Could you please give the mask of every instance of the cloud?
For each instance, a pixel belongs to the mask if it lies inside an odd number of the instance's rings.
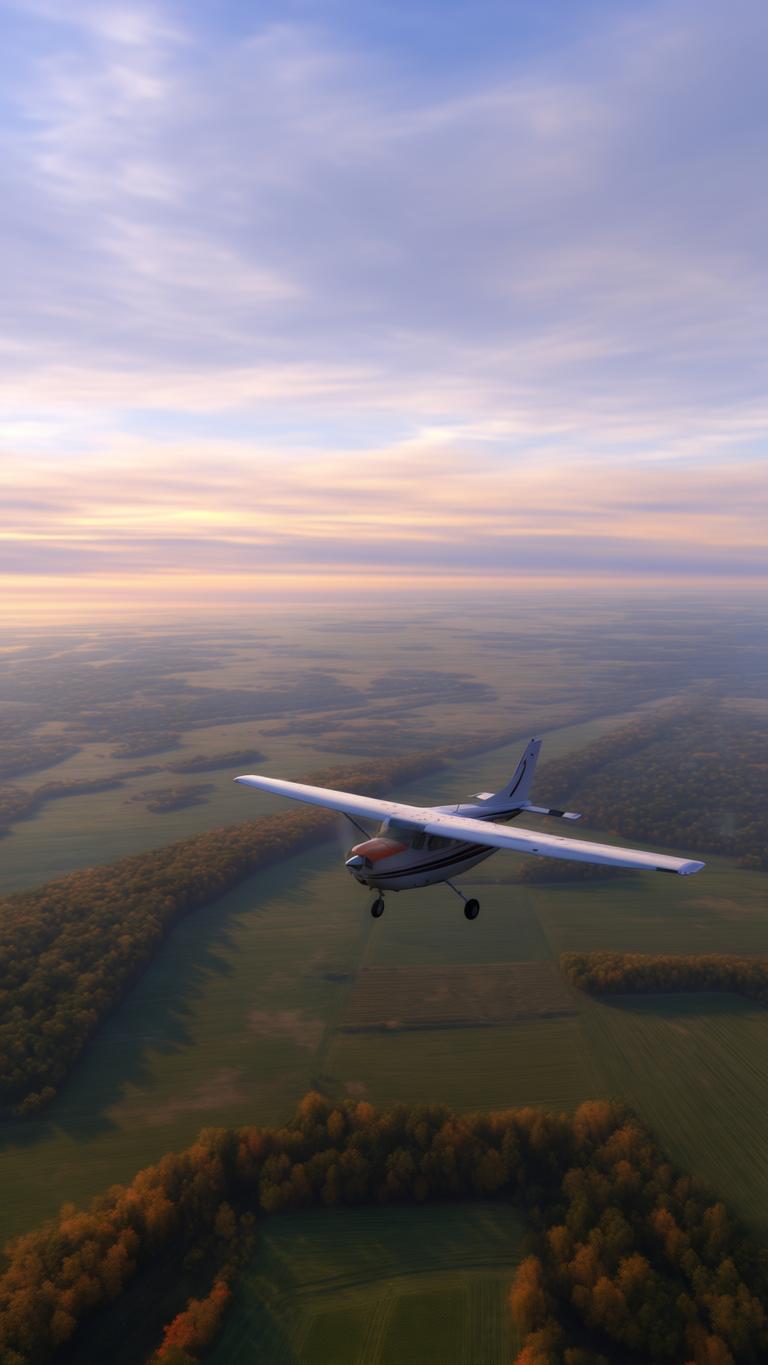
[[[272,24],[245,36],[178,31],[155,11],[78,7],[79,39],[62,42],[24,74],[25,123],[15,129],[16,173],[11,200],[37,230],[22,243],[27,269],[16,279],[16,333],[35,341],[36,357],[90,372],[115,364],[172,375],[187,369],[227,385],[229,374],[290,369],[300,378],[320,367],[347,375],[361,365],[407,402],[457,380],[502,416],[525,399],[539,409],[619,400],[633,416],[661,409],[675,419],[698,401],[739,410],[759,393],[757,361],[765,324],[755,288],[765,281],[766,190],[755,172],[755,122],[738,111],[765,103],[759,46],[765,30],[763,6],[741,3],[738,24],[716,4],[651,6],[642,19],[625,12],[563,53],[486,78],[467,72],[449,94],[429,81],[419,90],[373,52],[348,50],[341,35]],[[259,389],[245,400],[257,411]]]
[[[133,442],[130,461],[124,443],[117,466],[102,461],[86,470],[48,463],[6,479],[4,532],[0,538],[0,572],[86,576],[105,573],[136,578],[183,572],[211,579],[232,574],[256,582],[267,573],[309,574],[316,570],[437,577],[606,574],[663,577],[716,573],[737,578],[768,573],[764,531],[768,510],[768,491],[761,467],[751,462],[701,469],[694,479],[686,468],[660,470],[653,464],[622,468],[537,460],[506,468],[486,452],[414,443],[320,459],[311,451],[248,450],[235,443],[170,450],[172,458],[159,468],[152,447]]]
[[[18,6],[8,116],[0,136],[6,177],[2,250],[7,274],[0,345],[0,432],[9,498],[3,535],[9,573],[92,577],[99,569],[136,576],[196,569],[214,576],[261,574],[270,561],[300,575],[317,565],[429,576],[535,573],[763,573],[764,459],[768,186],[763,175],[767,14],[759,0],[737,0],[736,9],[685,0],[611,9],[569,27],[567,37],[510,59],[492,46],[473,63],[426,61],[419,77],[391,46],[379,52],[327,16],[312,27],[257,19],[231,28],[212,5],[188,8],[31,0]]]

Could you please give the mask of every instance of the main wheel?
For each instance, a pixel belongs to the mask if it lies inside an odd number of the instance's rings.
[[[384,911],[385,903],[383,897],[379,897],[371,904],[371,915],[375,918],[380,918]]]
[[[470,899],[465,903],[464,910],[465,917],[469,920],[473,920],[477,918],[480,908],[479,902],[475,899]]]

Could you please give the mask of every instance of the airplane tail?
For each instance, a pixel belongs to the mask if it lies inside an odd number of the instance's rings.
[[[523,753],[512,777],[499,791],[491,795],[487,802],[490,807],[508,807],[512,805],[523,807],[528,803],[534,774],[542,742],[541,739],[533,738],[529,742]]]
[[[517,814],[524,810],[537,814],[555,816],[571,820],[580,819],[579,814],[575,812],[534,806],[529,799],[534,775],[542,743],[542,739],[532,738],[526,747],[511,779],[496,793],[479,793],[478,796],[489,813],[502,812],[509,814]]]

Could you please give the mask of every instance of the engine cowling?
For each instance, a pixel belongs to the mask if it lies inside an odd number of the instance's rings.
[[[406,850],[408,845],[385,837],[375,837],[356,845],[351,849],[347,859],[347,867],[353,858],[361,858],[364,866],[371,867],[383,860]],[[361,863],[351,865],[360,867]]]

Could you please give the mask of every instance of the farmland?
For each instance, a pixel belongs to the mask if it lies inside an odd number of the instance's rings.
[[[602,1072],[609,1093],[629,1103],[657,1135],[672,1159],[699,1176],[724,1197],[740,1216],[768,1237],[768,1111],[764,1100],[768,1090],[768,1011],[736,996],[712,994],[689,994],[642,997],[614,997],[609,1004],[589,1001],[584,1008],[584,1026],[589,1045]]]
[[[596,1097],[605,1094],[599,1069],[595,1066],[579,1016],[570,1018],[531,1020],[488,1028],[338,1035],[328,1051],[322,1075],[333,1092],[362,1095],[384,1105],[399,1100],[433,1102],[444,1101],[459,1109],[477,1109],[513,1105],[538,1104],[558,1110],[574,1108],[585,1096]]]
[[[439,1360],[441,1365],[508,1365],[515,1344],[505,1300],[512,1272],[521,1254],[522,1234],[518,1213],[504,1204],[473,1204],[338,1210],[286,1215],[269,1223],[262,1232],[259,1249],[248,1268],[221,1338],[209,1358],[212,1365],[231,1365],[251,1358],[269,1360],[271,1365],[291,1365],[298,1360],[308,1365],[402,1365],[403,1360]]]
[[[611,1009],[579,997],[577,1014],[475,1027],[351,1034],[340,1031],[360,970],[449,965],[506,962],[550,963],[561,950],[612,947],[643,951],[707,950],[766,951],[764,873],[729,870],[726,860],[715,860],[698,879],[628,877],[606,884],[542,886],[478,884],[482,915],[471,925],[443,887],[391,898],[382,921],[371,921],[359,890],[338,868],[338,851],[329,845],[274,866],[179,924],[118,1010],[109,1019],[49,1112],[3,1129],[0,1168],[6,1193],[2,1214],[4,1235],[29,1227],[55,1210],[65,1196],[79,1202],[162,1154],[187,1145],[203,1125],[280,1121],[312,1085],[340,1097],[350,1094],[379,1102],[439,1100],[463,1109],[533,1103],[570,1109],[586,1097],[624,1095],[621,1064],[592,1028],[592,1012]],[[689,1166],[702,1173],[718,1167],[708,1156],[711,1098],[660,1041],[654,1064],[659,1087],[666,1081],[678,1104],[691,1104]],[[731,1020],[730,1083],[753,1095],[751,1054],[764,1047],[742,1008]],[[737,1183],[754,1181],[756,1206],[762,1197],[762,1176],[747,1164],[738,1173],[721,1163],[716,1179],[723,1196],[741,1199]],[[437,774],[437,798],[468,787],[469,771]],[[655,1125],[651,1082],[631,1096],[643,1118]],[[482,781],[509,761],[491,753],[473,761]],[[631,1029],[623,1043],[631,1054]]]
[[[767,876],[713,856],[696,879],[628,875],[601,883],[517,884],[514,860],[499,855],[461,883],[481,900],[481,917],[470,925],[445,887],[388,897],[386,915],[374,924],[365,897],[338,865],[351,833],[340,829],[338,846],[319,847],[275,865],[179,923],[98,1035],[49,1112],[0,1130],[3,1234],[24,1230],[70,1199],[77,1203],[193,1139],[201,1126],[282,1122],[307,1089],[382,1103],[440,1101],[461,1110],[531,1104],[572,1110],[582,1099],[615,1096],[629,1101],[679,1164],[702,1176],[766,1236],[768,1232],[765,1104],[768,1015],[744,1001],[700,996],[593,1001],[562,987],[553,964],[561,951],[768,953]],[[590,697],[585,656],[576,664],[581,689],[575,701],[559,686],[536,694],[543,656],[535,650],[514,657],[516,708],[468,706],[461,681],[444,682],[441,701],[431,707],[429,690],[447,670],[455,636],[422,638],[410,627],[401,647],[422,648],[430,668],[385,678],[355,653],[340,627],[315,647],[336,652],[340,687],[352,678],[364,701],[350,719],[345,751],[338,747],[346,710],[323,714],[307,688],[295,726],[279,718],[194,726],[136,787],[53,802],[3,840],[9,886],[25,886],[57,872],[277,809],[271,799],[234,789],[230,772],[212,768],[210,801],[157,819],[128,797],[168,786],[171,765],[213,763],[258,744],[268,770],[295,778],[367,750],[468,742],[482,727],[546,729],[544,757],[559,758],[611,732],[686,682],[685,667],[657,671],[668,691],[644,683],[617,704],[628,675],[622,666]],[[451,1245],[494,1243],[494,1213],[475,1227],[473,1209],[329,1211],[274,1220],[259,1248],[214,1357],[218,1365],[253,1356],[321,1365],[364,1359],[383,1365],[417,1355],[425,1320],[441,1331],[441,1363],[468,1361],[466,1340],[484,1341],[482,1363],[511,1355],[503,1295],[517,1251],[501,1249],[495,1261],[450,1259]],[[406,800],[446,802],[497,786],[514,768],[521,744],[517,740],[472,754],[395,792]],[[117,769],[112,742],[80,735],[80,749],[34,780],[99,780]],[[511,649],[490,636],[475,673],[497,690],[510,669]],[[246,685],[250,660],[238,643],[220,669],[233,692]],[[195,668],[190,660],[189,685],[212,685],[219,664]],[[361,1244],[381,1254],[354,1280]],[[413,1251],[413,1263],[396,1273],[392,1257]],[[585,808],[582,837],[600,837]],[[296,1323],[286,1323],[288,1302],[300,1304]],[[564,621],[552,638],[573,641]],[[345,694],[331,689],[322,695],[329,706]]]
[[[452,965],[437,967],[364,967],[360,972],[341,1024],[344,1032],[389,1029],[480,1027],[510,1022],[519,1018],[544,1017],[576,1013],[575,997],[553,962],[512,962],[479,965]]]

